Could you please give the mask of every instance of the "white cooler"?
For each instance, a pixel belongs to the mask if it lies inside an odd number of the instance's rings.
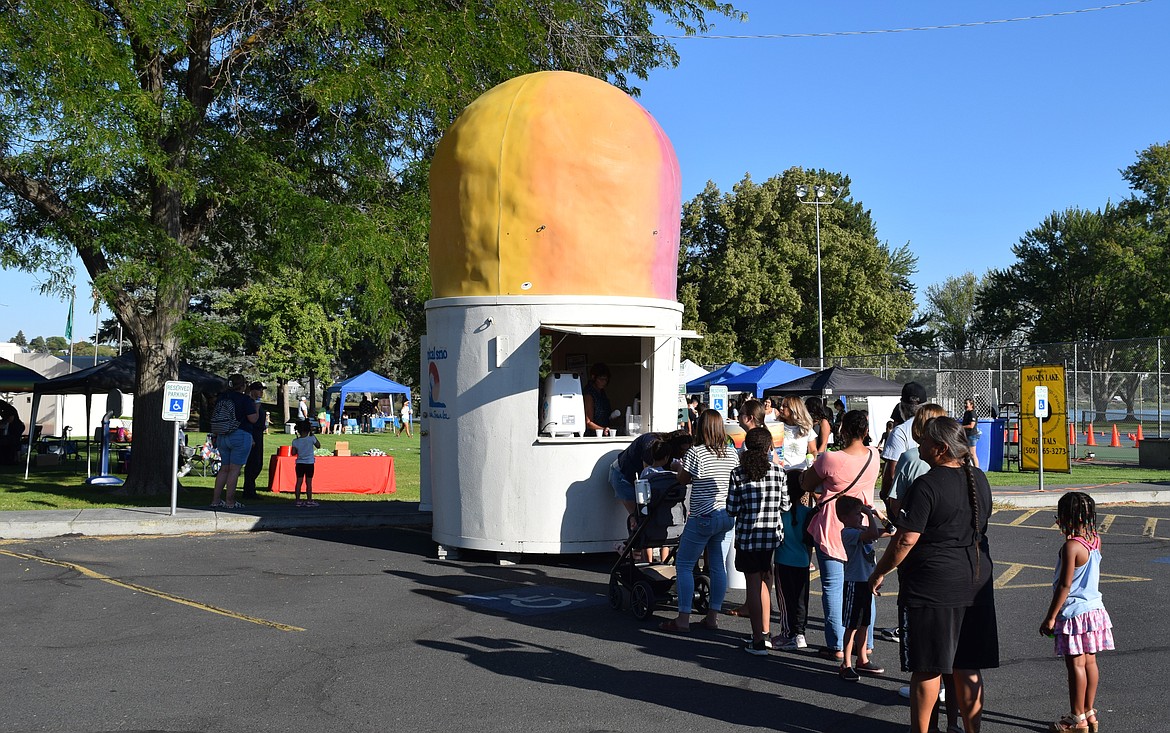
[[[583,399],[580,380],[577,374],[569,373],[554,373],[545,377],[541,390],[541,407],[540,434],[552,436],[583,436],[585,429],[585,419]]]

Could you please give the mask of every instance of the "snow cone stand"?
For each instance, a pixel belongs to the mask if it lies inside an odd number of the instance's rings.
[[[671,144],[655,120],[627,94],[603,81],[570,72],[541,72],[515,78],[486,92],[465,109],[441,140],[432,165],[430,255],[433,298],[425,304],[427,332],[422,343],[422,508],[433,511],[433,535],[441,556],[456,548],[493,551],[503,554],[603,552],[626,538],[625,515],[608,484],[609,465],[639,430],[670,431],[678,424],[680,338],[698,336],[681,328],[682,306],[675,300],[681,195],[678,163]],[[614,437],[585,437],[580,392],[591,364],[606,363],[612,375],[606,391],[612,405],[631,418],[614,421]]]

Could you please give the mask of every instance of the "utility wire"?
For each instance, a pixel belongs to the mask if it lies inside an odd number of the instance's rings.
[[[914,32],[953,29],[1039,20],[1114,9],[1147,3],[1153,0],[1130,0],[1125,2],[1102,6],[1012,18],[890,29],[801,33],[718,35],[677,35],[661,34],[637,35],[581,34],[591,38],[634,39],[650,39],[689,40],[693,39],[714,40],[759,40],[840,37]]]

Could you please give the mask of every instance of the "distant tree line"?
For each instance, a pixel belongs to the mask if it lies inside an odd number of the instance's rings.
[[[1004,268],[992,269],[980,276],[967,272],[930,287],[910,328],[898,339],[905,349],[942,349],[956,356],[956,365],[975,368],[993,366],[983,348],[1080,341],[1088,345],[1078,353],[1082,366],[1102,375],[1093,381],[1093,403],[1099,416],[1114,396],[1120,396],[1131,409],[1139,381],[1137,372],[1157,370],[1156,357],[1149,349],[1129,348],[1115,341],[1170,336],[1170,143],[1160,143],[1140,151],[1134,163],[1120,171],[1132,190],[1124,200],[1089,210],[1074,207],[1051,213],[1013,245],[1014,263]]]
[[[70,350],[70,344],[63,336],[51,336],[47,337],[37,336],[28,341],[22,329],[8,341],[32,352],[67,356]],[[84,355],[92,356],[95,352],[95,346],[93,341],[78,341],[73,343],[73,351],[75,356]],[[112,356],[118,353],[117,349],[105,344],[98,344],[96,348],[98,356]]]

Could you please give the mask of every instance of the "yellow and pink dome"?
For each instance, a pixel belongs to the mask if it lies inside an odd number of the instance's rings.
[[[675,300],[682,183],[672,144],[656,121],[630,96],[602,80],[570,72],[541,72],[514,78],[486,92],[468,106],[442,138],[433,160],[430,181],[431,206],[430,259],[433,297],[516,295],[632,296]]]

